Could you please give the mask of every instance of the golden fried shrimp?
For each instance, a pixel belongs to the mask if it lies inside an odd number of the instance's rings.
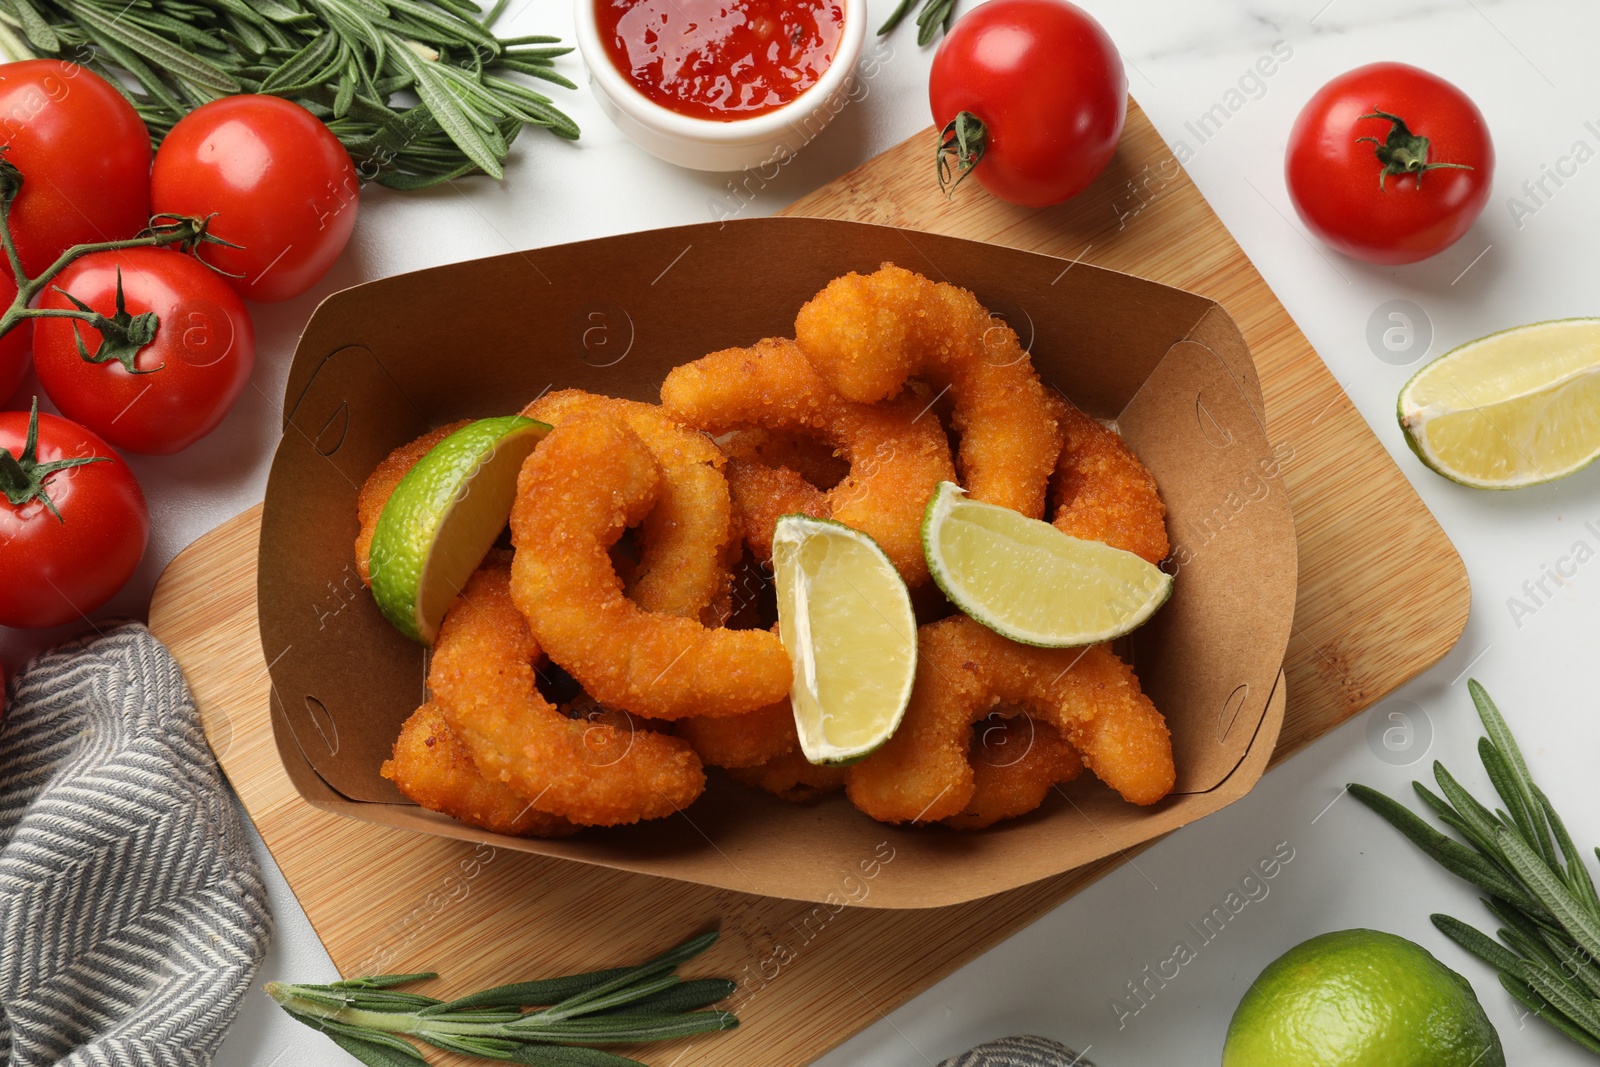
[[[983,829],[998,821],[1020,816],[1036,809],[1055,785],[1073,781],[1082,770],[1082,760],[1054,727],[1022,714],[998,723],[983,721],[973,729],[969,761],[974,771],[974,793],[962,811],[944,820],[944,825],[961,830]]]
[[[971,802],[977,785],[970,759],[970,727],[1001,703],[1018,705],[1030,715],[1055,726],[1100,779],[1131,802],[1147,806],[1167,795],[1175,781],[1170,738],[1164,719],[1140,690],[1133,672],[1103,645],[1086,648],[1039,648],[1011,642],[963,615],[919,627],[919,658],[915,686],[902,725],[882,748],[848,770],[847,787],[852,801],[869,816],[886,822],[939,821],[958,814]]]
[[[813,434],[833,445],[850,464],[849,474],[825,494],[833,518],[871,536],[890,558],[909,586],[920,585],[929,577],[920,537],[923,509],[940,481],[955,479],[945,431],[933,417],[920,418],[927,406],[911,395],[878,405],[857,404],[841,398],[822,381],[793,340],[770,338],[748,348],[725,349],[674,369],[662,383],[662,405],[691,424],[716,435],[739,428],[760,427]],[[747,530],[745,535],[770,544],[770,530]]]
[[[359,574],[363,583],[370,586],[370,548],[376,527],[385,505],[403,476],[440,441],[467,424],[468,419],[441,426],[394,450],[369,475],[358,494],[357,509],[359,532],[354,545]]]
[[[539,810],[584,825],[614,825],[667,816],[689,805],[704,789],[704,776],[699,759],[684,740],[645,730],[623,730],[610,723],[568,719],[537,691],[534,672],[541,651],[511,596],[511,574],[497,559],[475,573],[445,618],[431,660],[428,684],[452,731],[466,747],[481,774],[491,782],[501,782]]]
[[[725,472],[735,512],[742,525],[745,543],[760,562],[770,562],[776,522],[783,514],[803,514],[816,518],[828,518],[833,514],[827,496],[794,470],[787,467],[770,467],[754,461],[729,458]]]
[[[823,490],[831,489],[849,474],[849,463],[829,444],[800,432],[772,430],[757,427],[724,435],[717,439],[720,448],[729,459],[747,460],[774,468],[787,468],[797,473],[813,486]]]
[[[847,768],[811,764],[797,748],[755,767],[729,769],[727,773],[735,780],[747,786],[764,790],[792,802],[801,802],[838,789],[845,784]]]
[[[493,832],[517,836],[555,837],[577,832],[577,825],[537,809],[502,782],[484,779],[466,746],[453,734],[439,707],[430,701],[419,708],[404,724],[394,746],[393,758],[383,763],[379,774],[395,783],[400,792],[424,808],[445,814],[459,821]]]
[[[555,425],[586,415],[606,415],[625,423],[645,444],[665,474],[658,497],[641,524],[637,577],[627,585],[627,595],[645,610],[701,617],[708,622],[720,622],[725,615],[725,602],[740,545],[727,484],[722,474],[724,455],[707,437],[677,421],[657,406],[569,389],[545,394],[522,409],[522,415]]]
[[[646,517],[661,496],[664,471],[640,437],[614,418],[596,416],[563,420],[528,458],[520,472],[517,498],[511,516],[512,541],[516,549],[512,570],[512,594],[538,643],[600,703],[648,717],[674,719],[692,715],[723,716],[754,710],[786,697],[792,681],[789,658],[775,633],[758,630],[708,629],[693,618],[647,610],[626,597],[607,552],[626,529]]]
[[[948,390],[953,400],[951,423],[960,440],[957,458],[963,485],[976,499],[1014,509],[1031,518],[1043,517],[1047,483],[1062,443],[1042,384],[1013,330],[986,310],[971,292],[886,263],[872,275],[849,274],[834,280],[800,310],[794,327],[799,345],[824,380],[848,400],[872,404],[898,394],[911,376],[923,376],[940,396]]]
[[[1051,484],[1051,498],[1055,511],[1050,521],[1060,530],[1079,539],[1099,541],[1138,555],[1154,565],[1160,563],[1168,555],[1169,545],[1164,519],[1165,511],[1154,478],[1117,433],[1056,396],[1051,401],[1065,441]]]
[[[762,765],[796,750],[799,743],[790,700],[786,697],[780,701],[744,714],[714,718],[693,717],[678,720],[676,734],[687,739],[705,764],[727,768],[750,768]]]

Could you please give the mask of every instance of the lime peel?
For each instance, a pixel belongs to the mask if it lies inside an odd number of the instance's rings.
[[[784,515],[776,523],[773,541],[773,565],[778,604],[780,636],[795,665],[791,699],[802,752],[814,764],[847,764],[865,757],[882,745],[899,728],[916,676],[917,626],[906,585],[888,557],[869,536],[838,522],[802,515]]]
[[[1600,456],[1600,318],[1544,321],[1495,333],[1453,349],[1420,369],[1398,394],[1397,417],[1409,446],[1425,465],[1446,478],[1474,488],[1513,489],[1555,480],[1584,468]]]
[[[1098,542],[1075,538],[1042,521],[1031,519],[1009,509],[973,500],[956,484],[943,481],[928,502],[922,531],[924,550],[932,577],[946,596],[971,618],[1014,641],[1044,647],[1065,647],[1095,644],[1126,634],[1146,622],[1170,597],[1173,577],[1135,554]]]
[[[546,424],[517,415],[476,420],[443,439],[408,471],[394,489],[376,525],[370,549],[371,591],[381,612],[401,633],[431,646],[444,615],[466,581],[481,563],[508,522],[522,463],[551,428]]]

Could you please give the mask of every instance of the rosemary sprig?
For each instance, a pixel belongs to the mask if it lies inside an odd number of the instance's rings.
[[[323,985],[269,983],[265,991],[294,1018],[322,1032],[361,1062],[378,1067],[410,1067],[427,1062],[405,1035],[442,1050],[544,1067],[642,1067],[639,1061],[588,1046],[595,1044],[649,1042],[735,1028],[739,1020],[727,1010],[702,1010],[732,994],[736,983],[722,979],[682,980],[675,968],[712,946],[718,935],[712,930],[640,965],[498,987],[448,1001],[396,990],[397,986],[438,976],[429,972],[359,978]]]
[[[919,46],[927,46],[940,32],[948,32],[954,20],[956,0],[921,0],[922,7],[917,19],[918,29],[917,42]],[[877,32],[879,36],[890,34],[904,19],[919,0],[902,0]]]
[[[1489,893],[1483,904],[1502,925],[1497,931],[1499,943],[1460,920],[1444,914],[1431,915],[1433,925],[1462,948],[1498,971],[1503,986],[1523,1005],[1580,1046],[1600,1056],[1600,899],[1582,857],[1548,798],[1533,781],[1520,751],[1500,712],[1479,683],[1469,679],[1469,690],[1488,736],[1479,739],[1480,760],[1504,808],[1491,811],[1474,798],[1436,761],[1434,771],[1443,799],[1415,781],[1412,786],[1442,821],[1463,837],[1465,844],[1435,830],[1404,806],[1367,786],[1350,784],[1350,792],[1453,873]]]
[[[472,0],[133,0],[0,0],[0,50],[11,60],[47,55],[83,64],[103,75],[133,103],[157,142],[187,112],[221,95],[264,92],[293,99],[322,118],[350,152],[362,178],[400,189],[422,188],[478,171],[500,179],[511,143],[526,125],[541,127],[566,140],[579,137],[578,125],[523,79],[537,79],[569,89],[577,87],[554,68],[555,59],[572,51],[551,36],[498,37],[490,30],[504,2],[484,16]]]

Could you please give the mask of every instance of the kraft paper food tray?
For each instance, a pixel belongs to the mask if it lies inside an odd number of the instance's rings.
[[[1202,297],[1099,268],[959,239],[841,221],[777,217],[658,230],[499,256],[383,279],[334,294],[317,309],[296,350],[286,391],[284,431],[267,484],[259,558],[260,632],[271,675],[275,740],[290,778],[308,803],[359,820],[763,895],[824,902],[836,888],[837,872],[888,842],[897,860],[880,871],[867,906],[901,908],[947,905],[1012,888],[1130,848],[1229,804],[1246,793],[1263,773],[1283,717],[1282,664],[1295,601],[1296,551],[1292,514],[1263,428],[1260,387],[1245,342],[1221,307]],[[426,653],[385,623],[357,575],[352,553],[357,489],[392,448],[448,420],[512,413],[542,391],[570,387],[652,401],[668,369],[712,350],[792,333],[795,311],[832,278],[889,261],[968,288],[1016,329],[1043,379],[1094,416],[1111,419],[1155,475],[1167,507],[1176,579],[1171,600],[1121,647],[1172,729],[1178,776],[1175,794],[1149,809],[1128,805],[1087,773],[1031,815],[978,833],[882,825],[857,812],[841,794],[798,806],[732,783],[713,770],[705,796],[673,818],[548,841],[497,837],[410,805],[379,772],[401,724],[425,698]]]

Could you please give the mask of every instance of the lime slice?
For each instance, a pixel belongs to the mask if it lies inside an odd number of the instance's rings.
[[[1561,478],[1591,463],[1600,453],[1600,318],[1546,321],[1493,334],[1452,350],[1421,369],[1400,391],[1397,414],[1410,446],[1428,467],[1454,481],[1477,488],[1513,489]]]
[[[947,597],[973,619],[1006,637],[1027,644],[1050,647],[1090,645],[1126,634],[1146,621],[1171,595],[1172,577],[1135,554],[1097,542],[1075,538],[1042,521],[1030,519],[1010,509],[971,500],[959,486],[943,481],[927,505],[922,532],[924,551],[934,580]]]
[[[478,568],[509,520],[521,465],[551,427],[518,415],[474,421],[442,440],[405,474],[385,505],[371,541],[371,589],[380,610],[388,620],[409,637],[431,646],[447,609],[469,577]]]
[[[909,700],[916,672],[917,628],[907,588],[890,560],[869,536],[837,522],[786,514],[777,521],[773,541],[773,559],[781,641],[793,660],[794,680],[790,694],[802,750],[810,763],[852,763],[880,747],[897,729]]]

